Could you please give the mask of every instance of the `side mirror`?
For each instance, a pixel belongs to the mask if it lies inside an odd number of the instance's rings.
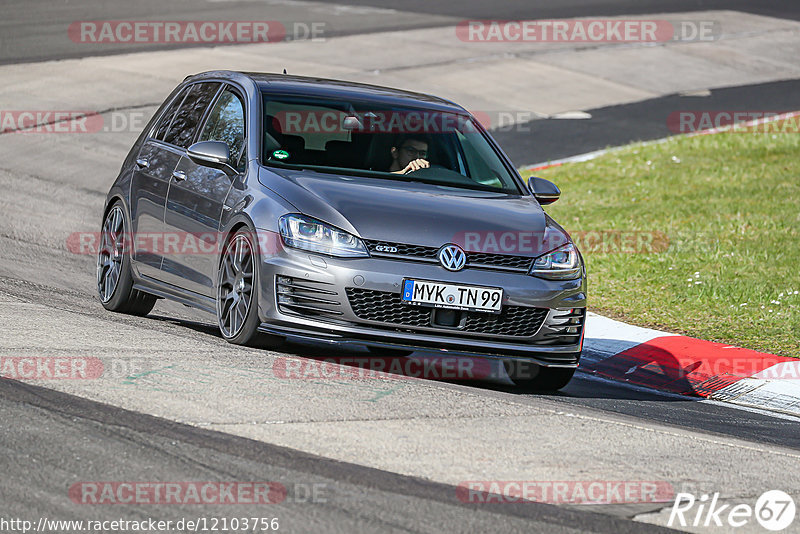
[[[542,205],[552,204],[560,198],[561,191],[554,183],[548,180],[533,176],[531,176],[528,181],[528,185],[529,189],[538,202]]]
[[[230,158],[230,150],[227,144],[221,141],[201,141],[190,146],[187,150],[187,155],[191,161],[199,165],[222,170],[231,177],[239,173],[229,164]]]
[[[364,126],[357,116],[346,116],[343,120],[342,125],[343,130],[351,130],[349,131],[357,130],[364,131]]]

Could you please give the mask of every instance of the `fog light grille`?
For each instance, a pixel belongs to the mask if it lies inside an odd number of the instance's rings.
[[[280,312],[307,315],[342,315],[341,304],[338,300],[338,293],[334,290],[334,286],[328,283],[304,280],[283,276],[276,276],[276,297]]]

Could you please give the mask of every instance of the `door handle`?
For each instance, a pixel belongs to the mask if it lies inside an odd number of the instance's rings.
[[[182,181],[186,180],[186,175],[184,171],[183,171],[175,170],[177,171],[173,171],[172,175],[175,180],[179,182]]]
[[[136,164],[140,169],[149,168],[150,162],[146,159],[140,158],[136,160]]]

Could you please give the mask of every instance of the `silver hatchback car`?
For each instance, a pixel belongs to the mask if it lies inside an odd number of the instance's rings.
[[[171,299],[215,314],[223,337],[233,343],[272,346],[288,338],[366,347],[375,352],[402,354],[417,350],[481,356],[502,361],[517,384],[552,390],[565,386],[577,367],[582,347],[586,302],[586,273],[580,252],[567,234],[540,206],[556,201],[561,193],[553,183],[535,177],[525,183],[501,149],[472,115],[454,103],[428,95],[348,82],[282,75],[217,71],[190,76],[171,93],[134,144],[109,192],[104,212],[97,266],[97,286],[101,302],[108,310],[143,315],[150,311],[158,298]],[[517,363],[533,372],[513,372]]]

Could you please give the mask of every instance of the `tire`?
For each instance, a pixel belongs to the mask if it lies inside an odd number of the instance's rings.
[[[130,253],[127,249],[127,234],[126,220],[121,201],[116,201],[108,211],[103,221],[100,244],[97,257],[97,289],[100,300],[105,309],[115,312],[139,316],[145,316],[152,310],[158,298],[133,288],[133,279],[130,266]]]
[[[519,391],[533,391],[552,392],[557,391],[565,387],[571,380],[576,370],[575,368],[545,367],[533,364],[523,365],[513,365],[527,362],[513,362],[504,361],[504,366],[507,373]],[[538,371],[533,377],[531,371],[534,367],[538,367]]]
[[[259,273],[256,267],[259,263],[258,252],[254,245],[253,231],[243,228],[231,235],[221,255],[217,273],[216,310],[219,329],[224,339],[233,344],[261,348],[276,348],[284,343],[284,338],[260,333],[258,329],[260,322],[258,311]]]

